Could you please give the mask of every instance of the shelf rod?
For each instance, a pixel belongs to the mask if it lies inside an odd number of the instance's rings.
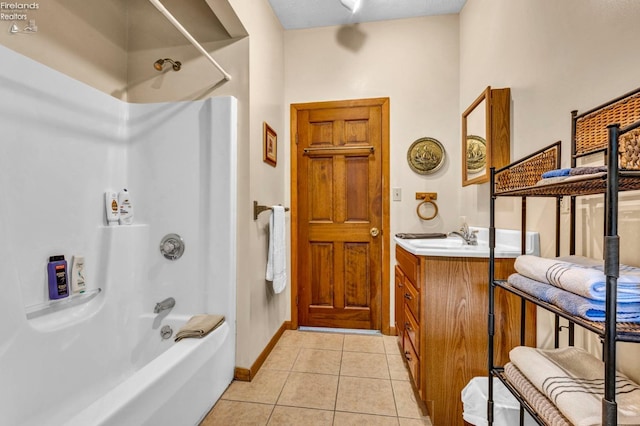
[[[186,29],[180,23],[162,4],[159,0],[149,0],[167,19],[193,46],[221,72],[225,81],[230,81],[231,77],[218,63]]]

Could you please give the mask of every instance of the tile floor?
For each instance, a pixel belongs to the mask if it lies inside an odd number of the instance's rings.
[[[199,426],[225,425],[328,425],[417,426],[432,425],[427,415],[423,416],[415,397],[395,336],[379,336],[286,330],[252,382],[234,381]]]

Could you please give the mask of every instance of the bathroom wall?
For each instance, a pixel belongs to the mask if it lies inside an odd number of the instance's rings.
[[[288,115],[290,103],[381,97],[390,97],[390,188],[402,188],[402,201],[390,201],[391,229],[385,231],[392,235],[398,232],[437,232],[450,231],[458,227],[461,209],[456,189],[461,184],[458,91],[458,15],[444,15],[438,16],[289,31],[285,31],[285,107]],[[415,140],[427,136],[437,139],[446,148],[445,165],[433,175],[420,175],[410,169],[406,159],[408,149]],[[415,192],[426,192],[438,193],[439,216],[430,221],[421,221],[416,214]],[[284,135],[283,144],[288,159],[290,153],[290,136],[288,130]],[[391,241],[391,264],[395,263],[394,255],[395,244]]]
[[[515,2],[507,0],[468,0],[460,16],[460,113],[464,110],[487,85],[495,87],[511,87],[512,107],[512,140],[511,155],[513,160],[562,139],[563,166],[570,166],[570,110],[585,111],[640,86],[638,71],[640,58],[633,54],[640,39],[640,3],[634,0],[524,0]],[[581,198],[578,209],[579,253],[597,258],[602,255],[603,213],[603,196]],[[634,265],[640,265],[638,238],[628,236],[638,234],[640,195],[624,194],[621,198],[621,261]],[[541,232],[542,255],[553,256],[553,210],[555,202],[533,199],[528,210],[528,227]],[[462,188],[460,203],[469,207],[470,223],[487,225],[489,220],[488,184]],[[497,205],[499,226],[518,228],[520,219],[519,201],[499,199]],[[622,344],[618,356],[622,370],[640,380],[640,368],[636,365],[640,350],[638,345]],[[562,214],[563,234],[562,252],[567,255],[568,214]],[[600,342],[587,336],[583,344],[595,353],[600,351]],[[547,338],[538,343],[549,344],[548,329]]]
[[[238,213],[239,228],[238,233],[238,329],[237,366],[247,368],[251,366],[276,332],[290,317],[290,289],[289,285],[281,294],[274,294],[270,283],[265,281],[265,271],[268,248],[267,232],[269,213],[262,213],[257,221],[253,221],[253,199],[265,205],[284,204],[288,202],[287,175],[289,164],[285,151],[287,127],[284,116],[284,65],[283,30],[267,0],[230,0],[231,4],[249,34],[249,121],[247,138],[241,141],[238,154],[243,168],[239,174]],[[278,134],[277,168],[263,163],[263,124],[265,120]],[[285,217],[289,229],[289,213]]]
[[[107,93],[126,87],[127,81],[127,0],[99,1],[71,0],[48,0],[37,2],[39,9],[26,11],[27,18],[36,20],[37,32],[30,33],[22,31],[28,24],[28,20],[15,21],[21,31],[16,34],[10,34],[9,29],[14,21],[0,21],[0,44],[42,63]],[[3,13],[11,14],[11,9],[4,9]]]
[[[460,15],[460,111],[464,110],[488,84],[494,87],[511,87],[512,107],[512,159],[516,159],[558,140],[563,140],[563,165],[570,165],[570,111],[575,109],[584,111],[640,86],[640,80],[636,71],[640,59],[629,54],[640,37],[640,28],[634,23],[640,15],[640,3],[633,0],[610,1],[596,0],[568,0],[560,2],[549,0],[502,1],[469,0]],[[475,206],[472,217],[478,224],[488,224],[488,184],[467,187],[462,190],[462,204]],[[532,224],[541,225],[534,216]]]

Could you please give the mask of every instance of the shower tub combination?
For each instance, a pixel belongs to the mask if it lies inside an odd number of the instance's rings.
[[[212,98],[203,101],[151,104],[127,104],[0,46],[0,59],[6,66],[0,85],[0,106],[0,127],[6,129],[0,159],[0,224],[3,292],[0,303],[0,425],[195,425],[201,420],[233,379],[235,352],[235,310],[236,100],[230,97]],[[87,293],[50,303],[46,289],[46,263],[50,255],[84,255]],[[106,226],[103,191],[129,189],[135,212],[133,225]],[[174,344],[173,336],[193,314],[224,314],[226,321],[203,339],[184,339]],[[165,258],[158,249],[163,236],[176,233],[185,241],[184,255],[175,261]],[[176,306],[154,313],[155,304],[172,296]],[[169,338],[165,325],[173,331]]]

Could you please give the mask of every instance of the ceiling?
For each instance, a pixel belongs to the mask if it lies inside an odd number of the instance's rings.
[[[276,15],[285,29],[301,29],[315,27],[340,25],[423,16],[459,13],[467,0],[362,0],[359,8],[356,13],[352,13],[338,0],[269,0]]]

